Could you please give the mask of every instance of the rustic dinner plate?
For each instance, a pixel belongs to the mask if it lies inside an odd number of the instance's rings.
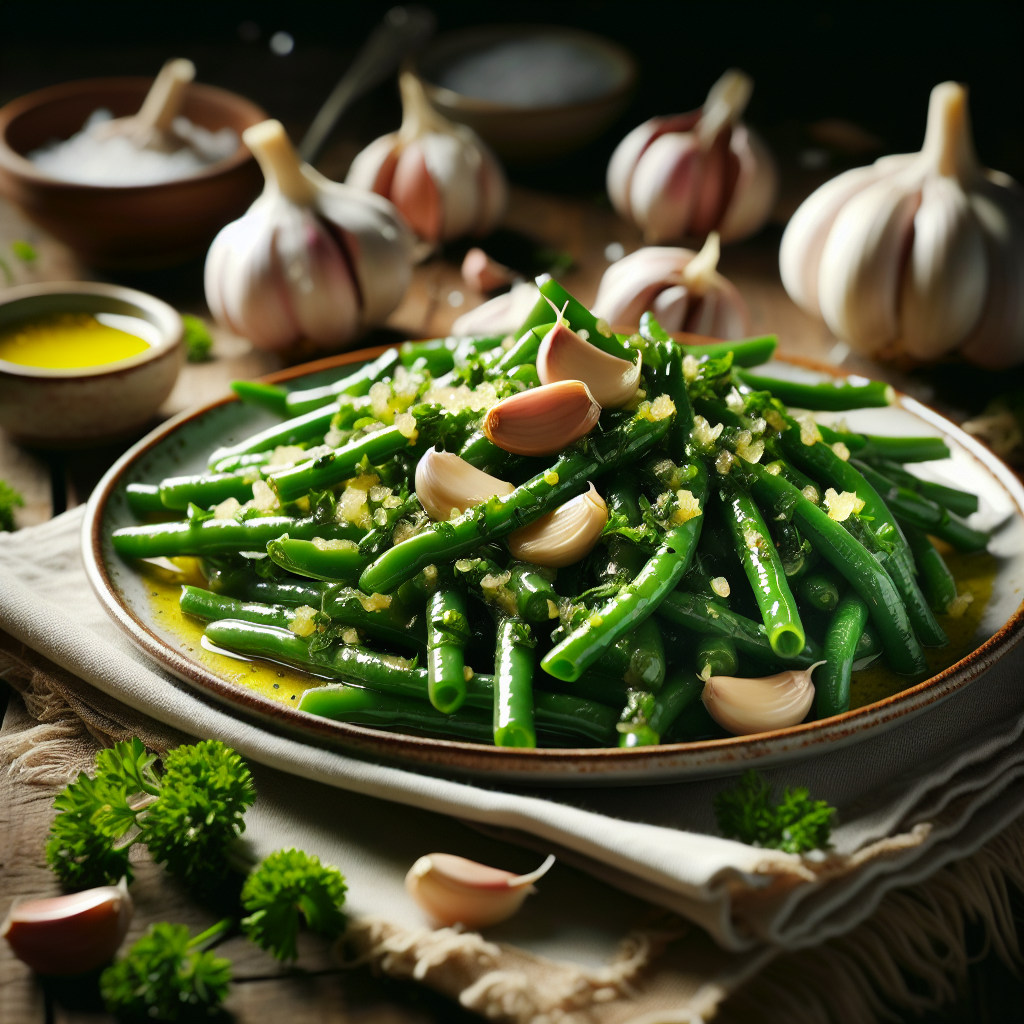
[[[944,418],[903,395],[896,406],[843,413],[851,429],[891,435],[935,435],[944,437],[952,458],[916,467],[921,474],[979,494],[981,506],[970,522],[980,528],[997,527],[988,548],[995,570],[982,614],[975,613],[966,656],[924,681],[835,717],[757,735],[690,743],[628,749],[511,749],[397,734],[319,718],[297,710],[287,692],[301,686],[292,674],[264,694],[238,682],[241,674],[199,647],[197,633],[183,637],[182,625],[169,622],[167,603],[157,607],[151,572],[118,557],[111,544],[112,531],[135,522],[124,495],[127,484],[204,470],[208,454],[215,446],[233,443],[272,423],[270,414],[229,397],[173,418],[135,445],[108,471],[89,501],[83,535],[83,554],[88,576],[110,616],[146,652],[181,680],[270,729],[299,735],[314,744],[334,746],[365,759],[397,763],[427,771],[530,785],[621,785],[663,782],[730,772],[754,763],[761,767],[811,756],[828,748],[859,742],[920,714],[981,675],[1021,639],[1024,629],[1024,487],[992,453]],[[384,349],[367,349],[290,369],[264,379],[290,388],[318,386],[348,373]],[[791,379],[822,380],[825,375],[804,365],[774,361],[761,372]]]

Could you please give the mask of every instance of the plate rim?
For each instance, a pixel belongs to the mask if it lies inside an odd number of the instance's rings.
[[[540,784],[628,785],[667,782],[793,760],[854,743],[922,712],[973,682],[1024,637],[1024,601],[992,637],[946,669],[898,693],[831,718],[752,735],[636,748],[506,748],[385,731],[311,715],[223,680],[216,673],[176,649],[150,629],[121,598],[103,558],[102,531],[107,505],[124,474],[144,455],[191,420],[239,399],[232,393],[172,416],[128,449],[106,472],[88,500],[82,527],[82,555],[88,579],[108,615],[149,657],[202,694],[264,726],[361,757],[369,756],[424,770]],[[943,416],[898,390],[896,404],[957,441],[994,475],[1024,517],[1024,486],[996,455]],[[374,358],[395,345],[376,345],[300,364],[258,378],[261,383],[280,383]],[[848,376],[840,369],[800,356],[776,355],[773,359],[836,376]]]

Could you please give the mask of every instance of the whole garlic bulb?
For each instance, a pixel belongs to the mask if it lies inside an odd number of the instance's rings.
[[[683,331],[730,340],[751,334],[751,318],[745,302],[734,285],[717,272],[720,249],[718,235],[713,231],[699,253],[684,248],[662,247],[641,248],[610,265],[602,277],[593,309],[594,314],[615,326],[637,326],[643,313],[650,310],[666,331]]]
[[[264,349],[280,349],[304,337],[319,347],[334,347],[356,338],[366,327],[381,323],[403,298],[411,277],[414,237],[389,201],[328,180],[300,160],[279,121],[269,120],[245,130],[243,140],[256,156],[266,179],[264,192],[242,217],[224,227],[213,241],[205,264],[205,288],[208,305],[217,321]]]
[[[507,204],[507,184],[500,164],[478,135],[468,127],[450,122],[432,107],[418,78],[410,72],[403,72],[399,78],[403,107],[403,120],[400,130],[378,138],[357,155],[347,175],[346,184],[390,198],[420,238],[432,243],[468,235],[484,235],[496,226]]]
[[[764,141],[739,120],[754,88],[751,78],[739,70],[729,70],[713,85],[702,108],[685,114],[653,118],[632,130],[617,146],[607,169],[607,192],[618,214],[640,226],[648,243],[658,243],[686,237],[702,237],[715,228],[724,243],[753,235],[765,223],[773,207],[778,185],[776,165]]]
[[[801,205],[785,230],[780,249],[780,271],[786,291],[804,310],[822,317],[835,334],[868,355],[904,352],[925,361],[958,349],[969,360],[988,369],[1006,368],[1024,360],[1024,191],[1006,175],[980,167],[974,151],[965,86],[949,81],[932,89],[924,144],[920,153],[884,157],[871,166],[850,170],[824,184]]]

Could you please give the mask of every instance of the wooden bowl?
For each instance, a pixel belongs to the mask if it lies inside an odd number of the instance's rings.
[[[106,187],[63,181],[44,174],[25,155],[55,138],[66,139],[80,130],[93,110],[107,107],[115,117],[136,114],[153,80],[146,77],[118,77],[65,83],[27,94],[0,108],[0,192],[22,209],[27,217],[73,249],[83,261],[96,267],[138,269],[171,266],[202,254],[220,227],[242,215],[262,189],[262,176],[251,154],[242,144],[234,154],[185,179],[151,185]],[[268,117],[262,109],[242,97],[211,86],[189,84],[181,114],[212,132],[228,126],[238,133]]]
[[[84,448],[131,436],[149,423],[172,389],[183,362],[183,326],[179,314],[165,302],[142,292],[120,286],[91,282],[59,282],[14,287],[0,292],[0,330],[39,316],[56,313],[116,313],[142,318],[154,327],[149,348],[129,358],[112,363],[80,368],[54,369],[15,364],[0,358],[0,426],[14,439],[29,446],[54,449]]]
[[[507,163],[530,163],[548,160],[579,148],[602,133],[624,109],[637,78],[637,68],[633,57],[619,46],[596,35],[573,29],[536,25],[498,25],[443,34],[429,44],[417,57],[415,68],[431,102],[445,117],[473,128]],[[440,74],[456,60],[475,53],[483,53],[501,43],[532,40],[559,43],[603,64],[607,69],[607,88],[601,95],[587,101],[526,107],[462,94],[437,84]]]

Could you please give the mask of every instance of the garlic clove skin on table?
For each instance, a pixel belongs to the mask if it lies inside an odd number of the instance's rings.
[[[419,237],[432,243],[468,235],[486,235],[498,222],[507,204],[507,182],[499,163],[477,134],[467,127],[450,122],[431,106],[420,80],[411,72],[402,72],[399,81],[403,107],[403,122],[399,131],[378,138],[356,156],[345,180],[348,185],[387,197],[395,204]]]
[[[416,494],[428,515],[437,522],[450,519],[454,510],[461,514],[471,507],[493,496],[504,496],[514,491],[514,485],[506,481],[493,477],[476,468],[455,454],[431,448],[419,460],[415,473],[415,488]]]
[[[712,718],[726,730],[736,735],[748,735],[798,725],[806,716],[814,700],[815,690],[811,677],[814,669],[825,662],[819,662],[802,670],[792,669],[764,678],[746,678],[727,676],[711,676],[706,682],[701,698]]]
[[[644,312],[651,311],[666,331],[683,331],[731,340],[751,334],[751,318],[745,302],[733,284],[716,271],[720,250],[718,234],[712,231],[699,254],[689,249],[669,247],[644,247],[610,265],[602,277],[593,309],[595,315],[616,326],[636,326]]]
[[[556,860],[552,854],[533,872],[520,876],[451,854],[434,853],[419,858],[407,873],[405,881],[407,891],[438,925],[449,927],[458,924],[468,929],[479,929],[500,923],[516,913],[528,895],[536,892],[532,884],[548,872]]]
[[[402,299],[411,277],[413,237],[395,209],[384,200],[330,181],[300,161],[280,123],[272,120],[247,128],[242,137],[259,161],[267,182],[263,193],[242,217],[223,228],[210,247],[205,266],[206,298],[216,320],[249,340],[259,348],[280,350],[303,338],[318,347],[333,348],[355,338],[364,328],[382,322]]]
[[[965,87],[946,81],[932,90],[924,145],[920,153],[885,157],[869,167],[846,172],[821,187],[799,207],[785,230],[780,250],[780,273],[790,296],[808,312],[822,316],[832,331],[863,354],[878,355],[905,353],[926,362],[958,349],[972,362],[996,370],[1024,360],[1024,192],[1008,177],[981,167],[974,152]]]
[[[632,130],[620,143],[609,162],[606,180],[608,194],[617,212],[640,227],[647,242],[655,244],[688,236],[702,237],[715,228],[726,243],[754,233],[764,224],[773,207],[779,179],[771,152],[755,133],[739,122],[754,87],[751,79],[741,71],[729,70],[713,85],[701,110],[674,116],[653,118]]]

